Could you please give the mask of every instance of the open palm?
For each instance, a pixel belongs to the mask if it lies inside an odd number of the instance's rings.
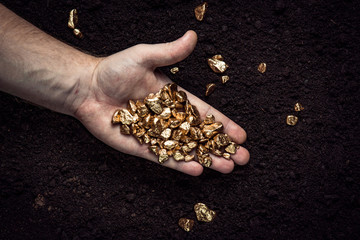
[[[116,109],[125,108],[129,99],[142,99],[150,93],[159,91],[166,83],[171,83],[170,79],[155,69],[158,67],[170,65],[180,61],[187,57],[192,51],[196,45],[197,37],[194,31],[188,31],[184,36],[174,42],[161,44],[140,44],[105,58],[100,59],[92,77],[89,90],[86,99],[77,111],[76,116],[88,129],[95,136],[112,147],[122,152],[137,156],[157,162],[157,157],[149,151],[146,145],[140,145],[134,137],[120,134],[119,127],[111,124],[111,118]],[[218,111],[195,96],[184,90],[186,92],[191,103],[197,107],[202,118],[209,114],[213,114],[217,121],[221,121],[224,126],[224,132],[228,133],[235,142],[242,144],[246,139],[246,134],[243,129]],[[223,158],[212,156],[213,160],[212,169],[225,173],[231,172],[234,166],[234,162],[238,164],[244,164],[248,162],[249,158],[249,154],[247,150],[241,147],[234,156],[232,154],[232,160],[227,160]],[[177,162],[172,159],[170,159],[163,165],[191,175],[200,175],[204,168],[198,163],[194,161],[188,162]]]

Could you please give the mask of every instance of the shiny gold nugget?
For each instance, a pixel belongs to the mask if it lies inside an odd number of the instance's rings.
[[[198,221],[209,222],[213,221],[213,220],[216,216],[216,212],[210,209],[203,203],[198,203],[194,205],[194,210],[196,214],[197,218]]]
[[[224,84],[229,80],[229,76],[225,75],[221,77],[221,81],[223,85]]]
[[[202,21],[204,17],[204,15],[206,11],[208,6],[207,2],[204,2],[204,3],[196,7],[194,11],[195,12],[195,16],[198,21]]]
[[[205,96],[208,96],[215,90],[216,86],[214,83],[209,83],[211,84],[207,84],[206,87],[206,91]]]
[[[68,27],[72,29],[76,29],[75,28],[78,22],[78,18],[77,11],[76,9],[73,9],[70,11],[68,23]]]
[[[170,69],[170,72],[173,74],[177,74],[175,73],[179,72],[179,68],[178,67],[174,67]]]
[[[258,67],[258,71],[261,73],[264,73],[266,70],[266,63],[260,63]]]
[[[180,218],[178,222],[178,225],[183,229],[188,232],[192,230],[194,225],[194,220],[189,219],[185,218]]]
[[[296,125],[298,121],[298,117],[297,117],[293,115],[288,115],[286,119],[286,123],[291,126],[292,126]]]
[[[82,37],[83,39],[83,35],[79,29],[74,29],[73,32],[75,36],[81,39]]]
[[[294,107],[294,110],[298,112],[299,111],[305,110],[304,109],[304,108],[300,103],[296,103]]]
[[[158,156],[160,165],[172,157],[177,161],[190,161],[195,160],[195,156],[188,154],[194,150],[196,154],[198,162],[206,167],[210,167],[212,163],[209,153],[229,159],[231,153],[235,153],[237,148],[228,135],[223,133],[223,126],[221,122],[216,122],[214,115],[207,115],[205,119],[201,121],[199,112],[196,107],[190,104],[185,92],[177,90],[176,84],[166,84],[159,92],[150,94],[143,100],[134,101],[129,99],[127,109],[117,110],[114,114],[112,120],[112,124],[119,124],[121,134],[129,135],[133,135],[137,140],[141,144],[145,143],[150,145],[148,150]],[[215,55],[215,59],[222,59],[221,55]]]
[[[229,66],[223,61],[223,57],[220,55],[216,55],[206,61],[208,62],[208,64],[213,71],[217,73],[222,73],[226,71],[226,70]]]

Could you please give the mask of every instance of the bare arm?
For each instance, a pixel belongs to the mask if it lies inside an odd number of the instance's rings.
[[[90,79],[97,63],[99,60],[89,55],[83,53],[73,48],[50,36],[18,16],[0,4],[0,90],[7,92],[53,110],[67,114],[74,115],[75,110],[84,99],[88,86],[81,85],[83,81],[79,78],[86,78]]]

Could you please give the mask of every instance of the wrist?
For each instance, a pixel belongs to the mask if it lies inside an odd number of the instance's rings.
[[[76,65],[76,69],[73,75],[73,82],[70,88],[68,96],[66,99],[64,113],[72,116],[78,118],[78,110],[84,102],[91,97],[91,89],[92,89],[95,70],[97,66],[101,60],[101,58],[95,57],[87,54],[83,54],[85,55],[80,59]]]

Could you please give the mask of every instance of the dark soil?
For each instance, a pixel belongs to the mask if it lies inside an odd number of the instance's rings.
[[[94,138],[76,119],[34,106],[7,94],[0,93],[1,118],[0,123],[0,239],[323,239],[360,239],[359,99],[360,29],[359,1],[332,1],[314,0],[292,1],[208,1],[209,7],[203,22],[197,22],[192,11],[201,1],[170,0],[126,1],[104,0],[90,1],[80,0],[56,1],[2,0],[7,7],[54,37],[94,55],[108,55],[139,43],[156,43],[174,40],[191,28],[199,35],[198,45],[191,56],[175,66],[180,67],[180,72],[174,76],[168,71],[172,66],[161,69],[175,82],[222,111],[247,131],[248,139],[245,145],[251,153],[250,163],[243,167],[236,167],[232,174],[225,175],[206,169],[200,177],[191,177],[148,161],[117,152]],[[219,213],[213,223],[196,223],[192,232],[188,233],[178,227],[177,222],[180,217],[196,218],[192,208],[196,202],[203,202]],[[209,97],[204,96],[206,84],[212,82],[220,83],[219,76],[212,72],[206,63],[206,58],[221,53],[230,67],[227,72],[231,81],[221,86]],[[78,8],[80,29],[86,36],[81,40],[77,39],[67,27],[68,12],[73,8]],[[299,115],[299,123],[294,128],[285,124],[287,114]],[[268,69],[264,74],[257,72],[257,65],[262,62],[267,63]],[[302,103],[306,110],[298,114],[292,108],[296,102]],[[42,196],[43,202],[34,200]]]

